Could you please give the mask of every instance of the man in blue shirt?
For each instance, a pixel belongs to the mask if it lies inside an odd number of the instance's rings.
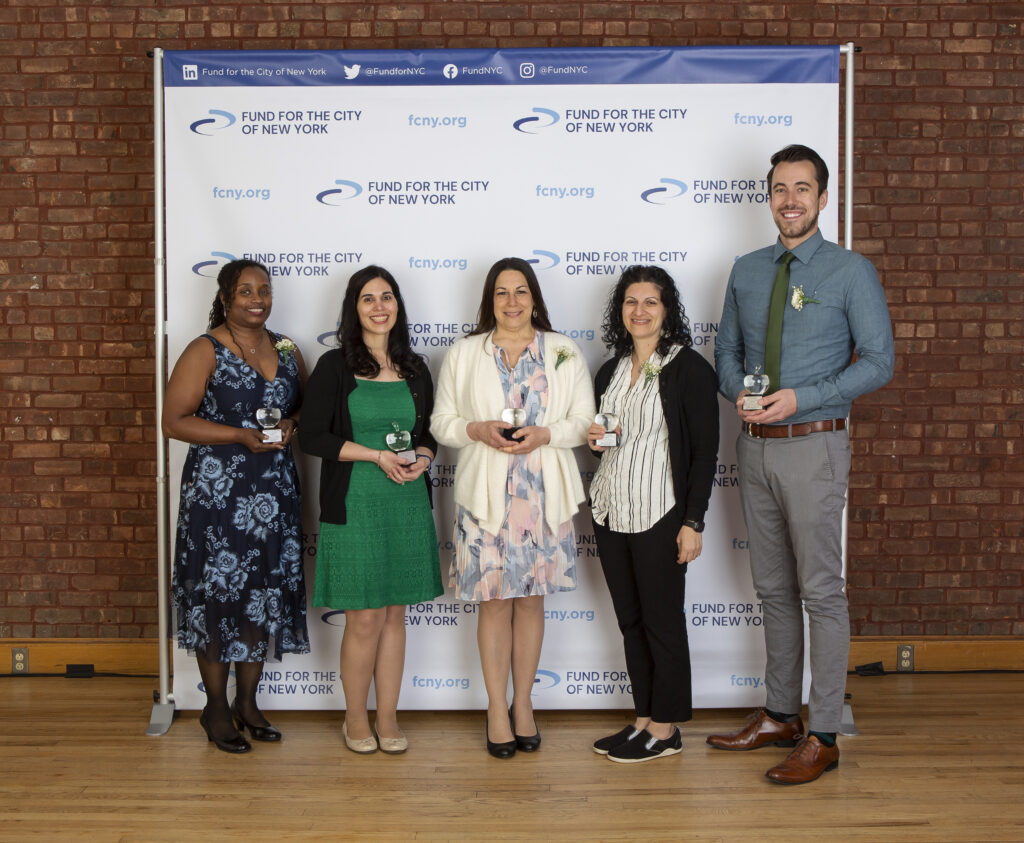
[[[821,157],[807,146],[792,145],[773,155],[768,176],[771,213],[780,233],[777,243],[736,260],[728,283],[715,352],[721,394],[735,403],[743,423],[737,446],[741,498],[748,533],[753,584],[762,603],[766,650],[766,707],[753,713],[741,731],[707,738],[711,747],[747,751],[771,744],[796,748],[765,775],[786,785],[809,782],[838,765],[836,737],[842,714],[849,649],[849,618],[843,573],[842,527],[850,460],[847,418],[853,399],[887,384],[894,371],[894,346],[886,300],[873,265],[865,258],[825,240],[818,229],[818,214],[827,204],[828,169]],[[800,719],[804,640],[802,606],[809,618],[811,680],[808,732]],[[765,396],[754,400],[744,386],[744,377],[760,365],[774,380]]]

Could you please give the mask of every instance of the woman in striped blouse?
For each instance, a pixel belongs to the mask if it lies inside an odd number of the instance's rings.
[[[594,751],[622,764],[644,761],[681,752],[681,736],[676,724],[692,718],[690,667],[684,603],[686,565],[701,555],[703,523],[717,463],[718,415],[716,376],[711,366],[692,347],[689,325],[673,279],[658,266],[627,267],[613,290],[605,311],[603,340],[613,353],[594,379],[600,416],[613,417],[618,442],[613,446],[599,445],[607,426],[596,422],[587,433],[590,446],[602,459],[591,486],[594,529],[602,565],[621,632],[636,711],[635,723],[594,743]]]

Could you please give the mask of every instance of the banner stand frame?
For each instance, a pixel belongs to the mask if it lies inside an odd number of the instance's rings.
[[[159,688],[153,692],[154,702],[146,735],[161,736],[169,731],[176,712],[174,699],[170,689],[169,521],[167,444],[161,425],[166,379],[166,296],[164,136],[163,48],[156,47],[151,52],[154,66],[154,268],[155,319],[154,334],[155,363],[154,367],[156,446],[157,569]],[[844,197],[844,248],[852,249],[853,238],[854,54],[861,50],[852,41],[839,45],[839,53],[846,56],[845,70]],[[844,704],[842,735],[856,734],[849,697]],[[847,543],[848,501],[843,513],[842,536],[843,567],[845,576]]]
[[[846,54],[845,75],[845,122],[844,145],[844,236],[843,246],[851,251],[853,240],[853,153],[854,131],[854,54],[859,50],[852,41],[840,46],[840,54]],[[846,736],[855,736],[859,734],[854,720],[851,695],[846,693],[843,706],[839,734]],[[849,499],[848,493],[844,504],[841,527],[841,542],[844,582],[846,577],[847,559]],[[847,428],[850,432],[850,419],[847,418]]]
[[[155,382],[156,466],[157,549],[158,652],[159,656],[159,689],[154,692],[154,704],[146,734],[153,736],[163,735],[169,730],[175,713],[173,698],[170,692],[169,637],[169,614],[168,505],[166,441],[162,434],[161,419],[164,401],[166,344],[165,285],[164,195],[163,82],[162,65],[163,49],[157,48],[152,51],[154,66],[154,228],[155,358],[154,378]]]

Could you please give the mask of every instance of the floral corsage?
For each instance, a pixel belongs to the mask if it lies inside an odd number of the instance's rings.
[[[557,370],[562,363],[572,359],[576,356],[574,351],[567,347],[563,346],[556,349],[556,354],[555,369]]]
[[[289,360],[291,355],[295,353],[297,349],[296,345],[288,338],[283,338],[274,344],[274,347],[282,357],[286,364]]]
[[[801,285],[794,288],[790,303],[793,308],[798,311],[802,310],[805,304],[810,303],[821,303],[817,300],[806,296]]]
[[[654,379],[657,378],[661,371],[662,367],[654,364],[649,360],[642,365],[641,370],[645,377],[645,388],[649,386]]]

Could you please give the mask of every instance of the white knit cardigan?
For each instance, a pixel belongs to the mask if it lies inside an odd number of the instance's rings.
[[[454,502],[468,509],[488,533],[497,534],[505,517],[505,497],[510,455],[469,438],[465,430],[470,422],[500,419],[505,399],[495,361],[492,334],[470,336],[457,341],[447,353],[439,377],[430,429],[439,443],[459,450],[454,489]],[[595,414],[593,388],[581,350],[571,339],[554,331],[540,334],[548,385],[548,403],[543,417],[536,422],[550,431],[551,443],[539,448],[545,496],[545,519],[552,532],[577,512],[586,495],[572,448],[584,443]],[[555,367],[561,350],[563,362]]]

